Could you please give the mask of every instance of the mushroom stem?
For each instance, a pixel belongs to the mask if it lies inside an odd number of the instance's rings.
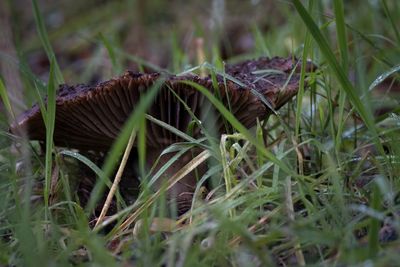
[[[192,171],[183,177],[172,186],[166,193],[166,197],[169,203],[176,206],[178,214],[179,216],[189,210],[191,206],[194,193],[198,179],[206,172],[206,164],[202,163],[193,171]],[[160,189],[168,182],[171,177],[173,177],[187,165],[193,159],[200,154],[201,150],[196,148],[193,148],[185,153],[179,158],[168,168],[164,171],[162,175],[154,184],[155,189]],[[164,149],[151,149],[147,156],[147,162],[151,167],[159,157],[159,160],[154,168],[154,173],[158,172],[171,158],[175,156],[177,152],[168,153],[160,156]]]

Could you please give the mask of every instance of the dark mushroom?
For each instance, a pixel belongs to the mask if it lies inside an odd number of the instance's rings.
[[[157,96],[148,111],[149,115],[170,125],[186,133],[192,118],[181,102],[175,97],[174,92],[190,107],[192,112],[199,118],[204,118],[208,109],[204,108],[207,104],[207,99],[196,89],[182,82],[188,80],[196,83],[218,94],[223,104],[231,107],[231,111],[242,124],[249,128],[255,125],[257,117],[262,120],[272,113],[271,107],[277,110],[298,92],[299,74],[293,71],[298,61],[276,57],[271,59],[263,58],[226,66],[226,75],[217,75],[218,88],[213,88],[212,79],[208,77],[202,78],[195,75],[169,76],[162,85]],[[159,73],[146,74],[127,72],[123,75],[94,86],[79,85],[73,86],[62,85],[59,90],[56,101],[56,113],[54,137],[54,141],[57,146],[69,147],[81,150],[90,150],[106,152],[117,137],[124,123],[140,100],[141,95],[160,77]],[[167,146],[182,140],[177,135],[148,120],[147,129],[148,164],[152,164]],[[44,141],[46,131],[40,110],[38,105],[34,105],[31,109],[22,114],[15,124],[11,125],[11,131],[17,133],[19,128],[25,128],[30,139]],[[183,213],[190,205],[191,195],[196,187],[196,178],[194,174],[189,174],[169,191],[169,198],[174,198],[178,204],[178,209]],[[191,151],[167,170],[165,174],[167,178],[191,160],[195,152]],[[215,117],[216,128],[220,133],[224,133],[224,125],[221,115],[217,113]],[[158,168],[163,165],[171,156],[167,154],[163,156],[158,164]],[[198,127],[194,131],[195,138],[201,134]]]

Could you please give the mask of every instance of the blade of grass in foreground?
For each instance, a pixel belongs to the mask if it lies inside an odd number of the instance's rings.
[[[141,121],[138,121],[139,126],[138,133],[138,137],[137,144],[138,152],[139,172],[141,177],[145,177],[146,157],[146,121],[145,116],[142,116],[140,120]]]
[[[10,101],[8,95],[7,91],[1,78],[0,79],[0,96],[3,103],[3,104],[12,120],[16,119],[15,118],[15,115],[12,109]]]
[[[102,181],[108,188],[112,188],[112,184],[110,180],[98,166],[88,158],[81,154],[80,153],[68,150],[63,150],[58,153],[60,155],[64,155],[75,158],[84,164],[88,167],[95,173],[97,177],[99,177]],[[119,203],[123,203],[125,207],[125,205],[124,201],[118,189],[116,192],[116,198],[118,202]]]
[[[345,25],[344,12],[343,1],[341,0],[334,0],[333,2],[336,26],[337,35],[339,47],[339,51],[341,56],[341,64],[343,69],[346,74],[348,70],[348,49],[346,31]]]
[[[104,173],[96,164],[86,157],[77,152],[75,152],[68,150],[64,150],[59,152],[60,155],[64,155],[72,157],[78,160],[83,163],[88,167],[101,179],[102,179],[105,184],[109,187],[111,187],[111,182],[104,174]]]
[[[364,105],[358,96],[355,89],[348,78],[346,74],[339,64],[327,41],[324,37],[316,24],[310,15],[301,3],[300,0],[293,0],[294,5],[298,13],[307,27],[320,49],[340,84],[366,125],[369,129],[374,137],[374,142],[381,154],[385,154],[381,143],[378,138],[378,134],[373,118],[371,111],[368,109],[366,109]]]
[[[47,121],[45,116],[46,112],[46,109],[44,101],[40,94],[39,88],[37,83],[34,83],[35,90],[33,90],[35,98],[36,99],[40,109],[41,115],[42,113],[42,118],[44,122],[45,126],[46,126]]]
[[[53,145],[53,138],[55,121],[56,103],[55,99],[56,97],[56,89],[54,73],[55,69],[54,68],[54,62],[52,59],[50,67],[50,73],[47,91],[46,122],[46,144],[45,167],[45,182],[44,195],[46,218],[47,218],[48,207],[49,203],[49,193],[51,181],[52,171],[52,165],[53,157],[52,159]]]
[[[121,73],[122,71],[122,66],[118,63],[121,61],[118,61],[116,55],[114,47],[111,41],[107,39],[104,35],[100,33],[100,37],[99,35],[100,40],[103,44],[107,50],[108,54],[112,64],[112,72],[117,75]]]
[[[295,135],[297,140],[298,140],[300,133],[300,124],[302,117],[301,115],[302,111],[303,98],[304,94],[305,80],[305,75],[307,63],[307,57],[310,50],[311,52],[311,46],[312,48],[311,42],[312,40],[309,31],[307,31],[305,37],[303,52],[302,57],[301,68],[299,86],[299,90],[297,94],[297,105],[296,109],[295,128]],[[309,8],[310,12],[312,10],[314,5],[314,1],[312,0],[309,3]]]
[[[386,15],[389,19],[391,25],[395,34],[398,44],[399,46],[400,44],[400,33],[396,25],[396,20],[392,15],[386,2],[386,0],[381,0],[382,6]],[[395,12],[394,14],[396,14]]]
[[[385,72],[376,78],[370,85],[368,90],[371,91],[378,85],[384,81],[387,78],[393,74],[400,71],[400,65],[398,65],[394,67]]]
[[[344,16],[344,9],[342,0],[334,0],[333,5],[334,3],[334,11],[336,20],[336,28],[339,50],[341,57],[341,65],[344,72],[346,75],[348,72],[348,49],[346,32]],[[339,152],[341,145],[342,138],[342,134],[345,123],[344,113],[346,100],[346,94],[341,90],[339,93],[339,109],[338,126],[336,136],[335,145],[335,149],[337,156],[337,160],[340,160]]]
[[[54,68],[54,77],[57,84],[63,84],[64,80],[59,66],[55,59],[55,55],[50,43],[44,22],[37,3],[37,0],[32,0],[33,10],[37,30],[41,41],[45,51],[49,60],[54,59]]]

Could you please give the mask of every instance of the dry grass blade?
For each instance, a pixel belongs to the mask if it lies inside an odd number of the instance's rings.
[[[298,169],[300,175],[304,175],[304,160],[303,155],[299,148],[299,146],[295,138],[292,138],[292,140],[296,153],[297,157]]]
[[[198,65],[202,65],[206,60],[204,48],[204,39],[202,38],[196,38],[195,41],[196,49],[196,53],[198,64]],[[205,69],[204,66],[200,67],[200,77],[206,77],[207,75]]]
[[[134,130],[131,134],[129,140],[119,167],[113,183],[103,207],[99,217],[95,225],[95,228],[99,227],[98,226],[103,220],[110,206],[111,201],[114,196],[123,173],[125,167],[129,157],[136,135],[136,131]]]

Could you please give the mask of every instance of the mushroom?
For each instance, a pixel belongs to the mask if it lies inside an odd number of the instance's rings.
[[[197,90],[183,81],[189,81],[194,82],[218,94],[223,104],[231,107],[231,111],[242,124],[248,128],[255,126],[257,118],[263,120],[273,112],[271,108],[277,110],[298,92],[299,74],[293,71],[298,62],[290,58],[286,59],[276,57],[272,59],[266,58],[245,61],[238,64],[226,65],[226,76],[221,74],[217,75],[218,88],[214,88],[211,77],[201,77],[190,74],[179,76],[170,75],[161,86],[157,95],[148,111],[149,115],[170,125],[186,133],[192,117],[175,95],[179,96],[190,108],[197,118],[204,118],[206,114],[207,99]],[[140,100],[141,96],[162,75],[158,73],[144,74],[127,71],[121,76],[94,86],[80,85],[73,86],[61,85],[56,100],[56,112],[54,136],[55,145],[64,147],[68,147],[84,151],[90,150],[106,152],[117,137],[126,120]],[[176,142],[181,141],[180,137],[151,121],[147,121],[147,163],[152,164],[166,147]],[[16,123],[11,126],[11,132],[18,133],[19,128],[25,128],[30,139],[44,141],[46,130],[38,104],[19,116]],[[175,199],[180,214],[190,207],[192,194],[196,185],[196,176],[191,172],[171,188],[168,193],[168,199]],[[182,159],[175,162],[164,174],[163,179],[167,179],[183,166],[189,162],[197,152],[193,150],[185,154]],[[214,121],[217,131],[221,133],[225,132],[222,116],[217,113]],[[171,155],[167,154],[161,157],[156,169],[160,168],[170,159]],[[198,127],[193,132],[194,137],[200,136],[201,132]],[[204,172],[206,166],[200,166],[200,173]]]

